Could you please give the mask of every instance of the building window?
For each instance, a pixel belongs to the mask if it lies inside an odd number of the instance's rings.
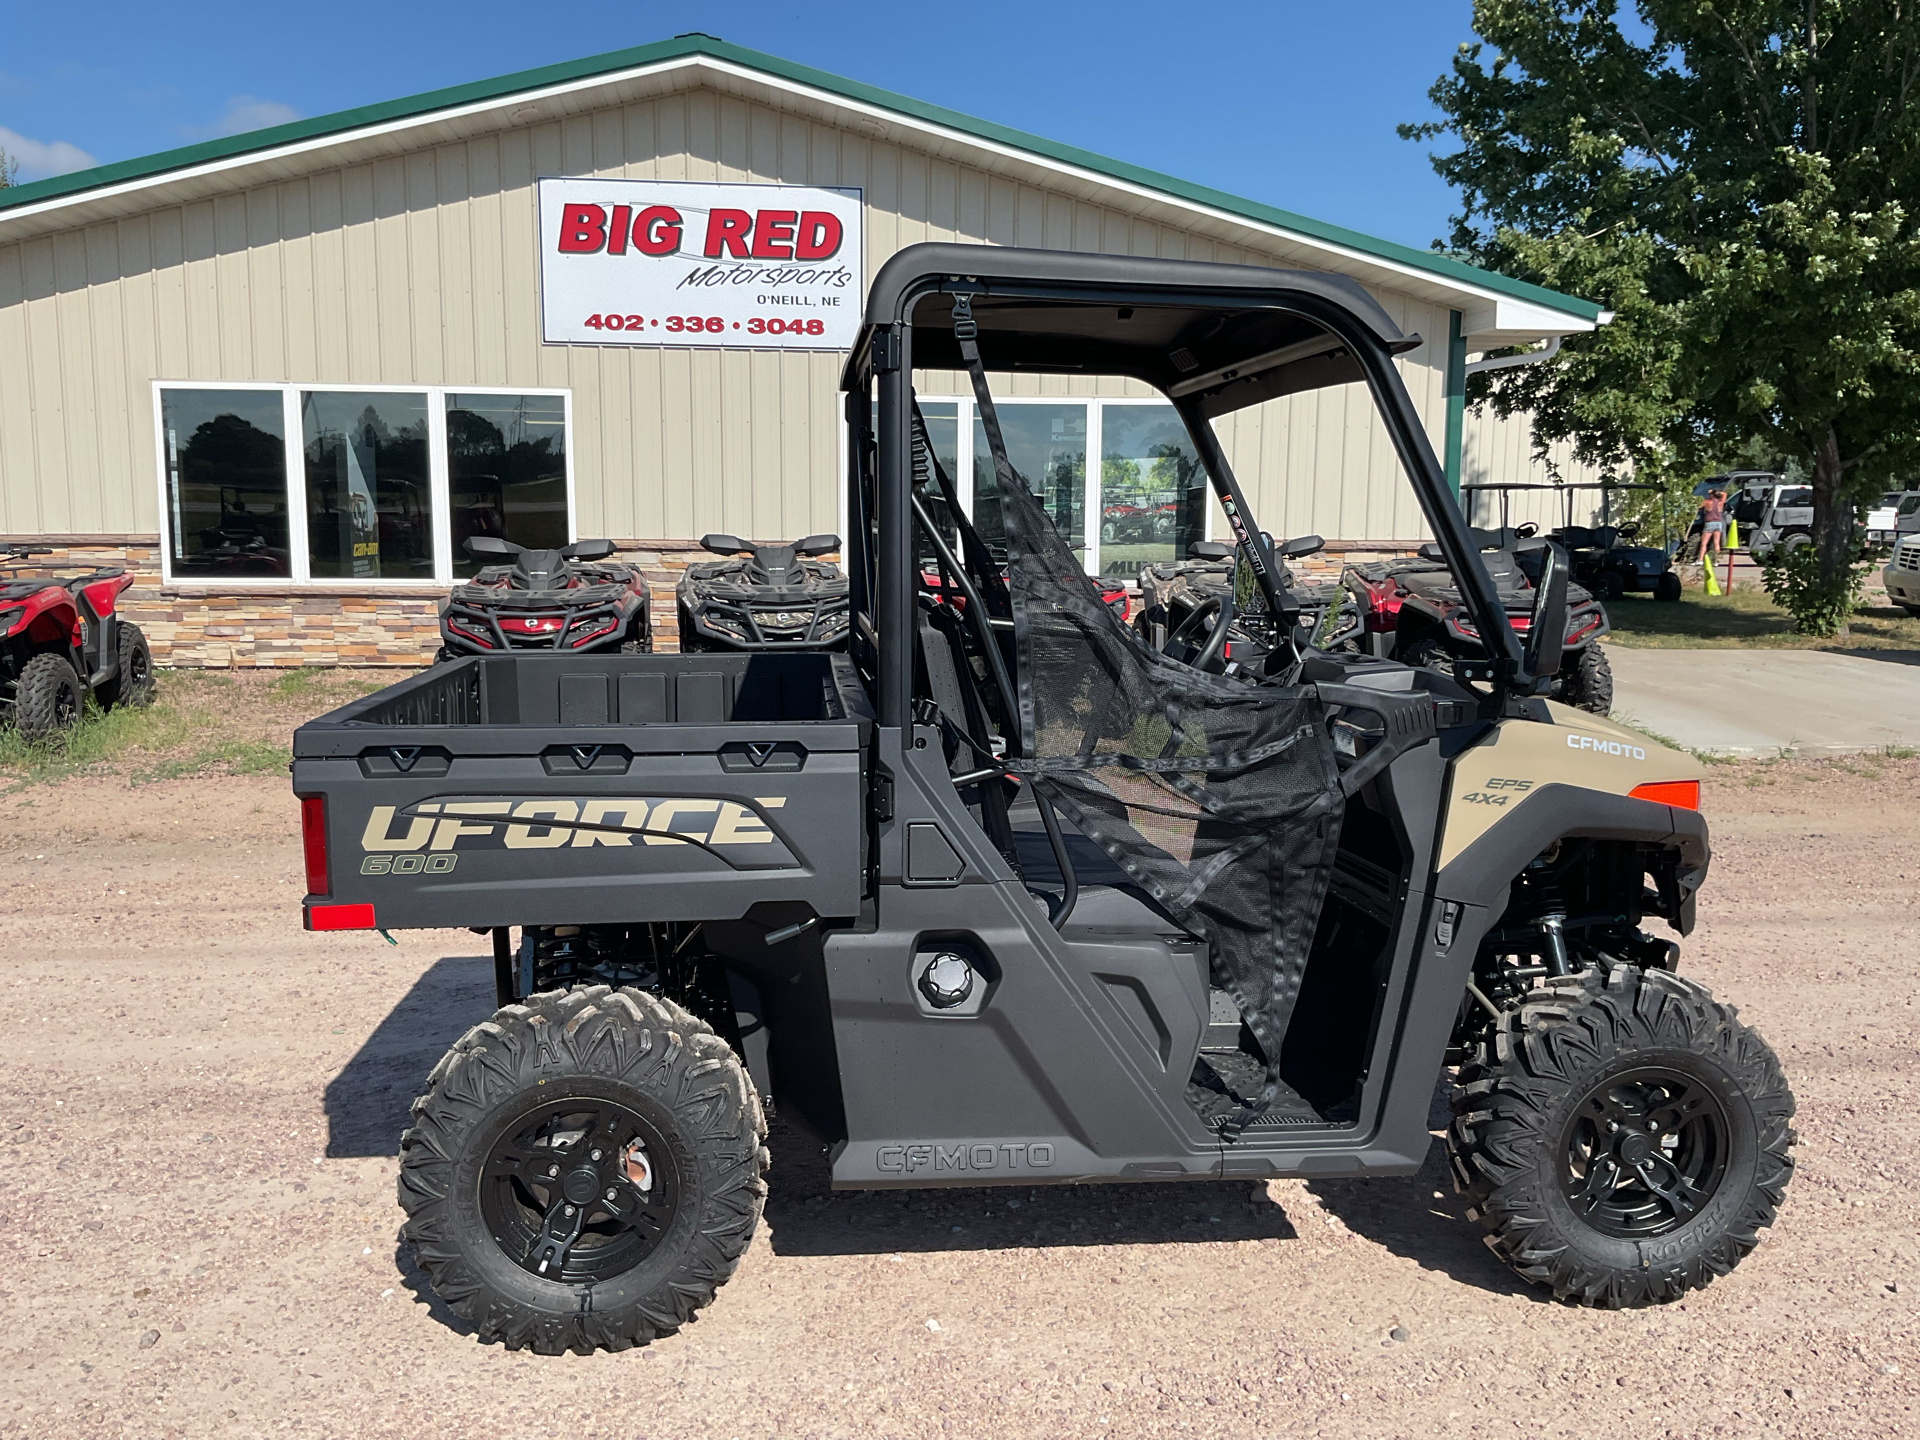
[[[1088,573],[1131,580],[1149,565],[1185,557],[1190,543],[1207,538],[1212,509],[1210,487],[1185,425],[1172,405],[1146,400],[1062,400],[995,397],[1010,462],[1039,497],[1061,536],[1075,549]],[[976,405],[970,398],[923,398],[919,402],[934,450],[956,480],[961,501],[983,539],[996,548],[1004,545],[992,460]],[[1098,453],[1100,465],[1089,475],[1087,457]],[[929,504],[938,525],[945,507]]]
[[[559,395],[508,395],[453,393],[445,398],[454,574],[467,578],[476,573],[480,563],[465,553],[465,540],[477,535],[500,537],[531,549],[558,549],[569,540],[565,404]]]
[[[307,391],[300,398],[305,467],[309,572],[314,579],[434,579],[433,492],[429,474],[426,394],[404,392]]]
[[[574,538],[568,434],[571,406],[567,392],[401,387],[159,384],[154,385],[163,526],[163,579],[170,582],[235,584],[284,582],[341,585],[447,585],[477,569],[463,548],[471,535],[497,535],[531,548],[558,548]]]
[[[166,552],[172,573],[182,578],[289,578],[292,574],[287,477],[286,435],[282,395],[278,389],[182,389],[162,391],[160,412],[164,512],[170,528]]]
[[[1088,403],[1038,403],[995,403],[1008,459],[1039,500],[1057,530],[1070,543],[1085,543],[1085,475],[1088,429]],[[989,544],[1004,543],[1004,528],[999,516],[998,488],[984,425],[976,414],[973,427],[975,525]]]
[[[1207,487],[1205,475],[1183,422],[1172,406],[1158,403],[1108,404],[1101,406],[1102,453],[1100,482],[1099,551],[1101,574],[1132,578],[1148,565],[1185,558],[1189,543],[1205,538]]]

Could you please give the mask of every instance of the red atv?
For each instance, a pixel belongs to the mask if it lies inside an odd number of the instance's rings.
[[[613,649],[641,654],[652,651],[649,593],[639,568],[609,560],[615,549],[611,540],[581,540],[557,550],[531,550],[494,536],[472,536],[464,547],[473,558],[504,561],[483,567],[473,580],[454,588],[440,614],[442,645],[435,663],[470,655],[536,650],[578,653]]]
[[[1436,546],[1423,546],[1418,559],[1348,567],[1344,579],[1354,603],[1347,611],[1347,625],[1328,645],[1356,649],[1474,680],[1488,664],[1487,651],[1471,621],[1454,577],[1439,559]],[[1605,652],[1597,643],[1611,629],[1603,607],[1585,589],[1569,583],[1567,623],[1561,665],[1549,692],[1550,698],[1605,716],[1611,709],[1613,683]],[[1543,543],[1523,544],[1534,535],[1531,525],[1514,530],[1475,530],[1484,562],[1508,613],[1508,623],[1524,638],[1532,619],[1533,590]]]
[[[69,730],[79,720],[89,693],[107,710],[117,705],[146,706],[154,696],[154,678],[150,649],[140,628],[115,614],[115,599],[134,582],[130,571],[103,569],[70,579],[19,575],[24,563],[0,570],[0,708],[9,714],[21,739],[35,742]],[[0,558],[22,563],[52,551],[47,548],[7,545]]]

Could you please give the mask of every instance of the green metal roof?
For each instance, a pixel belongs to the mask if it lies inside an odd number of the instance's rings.
[[[8,210],[304,142],[489,101],[696,55],[706,56],[1181,199],[1430,274],[1438,280],[1478,288],[1592,323],[1602,311],[1599,305],[1480,268],[1450,257],[1377,238],[973,117],[700,34],[691,35],[320,116],[0,190],[0,220]]]

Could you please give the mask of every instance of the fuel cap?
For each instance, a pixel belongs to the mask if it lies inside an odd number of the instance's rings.
[[[960,956],[950,952],[942,952],[936,955],[919,977],[919,988],[929,1003],[937,1009],[949,1009],[964,1003],[971,995],[974,985],[974,969]]]

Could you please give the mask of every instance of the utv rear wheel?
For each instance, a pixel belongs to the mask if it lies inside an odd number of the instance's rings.
[[[399,1198],[409,1217],[403,1230],[436,1292],[486,1340],[547,1354],[627,1349],[675,1332],[711,1301],[751,1241],[766,1194],[765,1120],[751,1081],[728,1045],[682,1008],[637,990],[598,987],[539,995],[501,1010],[458,1042],[436,1068],[402,1141]]]
[[[95,692],[105,709],[120,706],[144,708],[152,704],[156,687],[150,647],[143,633],[137,625],[122,620],[116,627],[117,669],[115,678]]]
[[[40,654],[30,659],[23,669],[15,692],[15,724],[20,739],[31,742],[53,738],[71,730],[77,723],[82,713],[84,698],[79,678],[69,661],[57,654]]]
[[[1790,1151],[1794,1102],[1771,1048],[1702,987],[1668,973],[1624,967],[1551,981],[1493,1027],[1458,1074],[1447,1144],[1457,1189],[1468,1196],[1491,1249],[1524,1278],[1549,1286],[1559,1299],[1614,1308],[1672,1300],[1728,1271],[1758,1244],[1758,1231],[1772,1223],[1793,1169]]]
[[[1559,698],[1562,702],[1602,716],[1610,713],[1614,687],[1609,663],[1603,649],[1597,644],[1589,644],[1586,648],[1563,662]]]
[[[1653,592],[1655,600],[1663,602],[1676,602],[1681,598],[1683,591],[1682,583],[1678,574],[1670,570],[1662,573],[1656,581]]]

